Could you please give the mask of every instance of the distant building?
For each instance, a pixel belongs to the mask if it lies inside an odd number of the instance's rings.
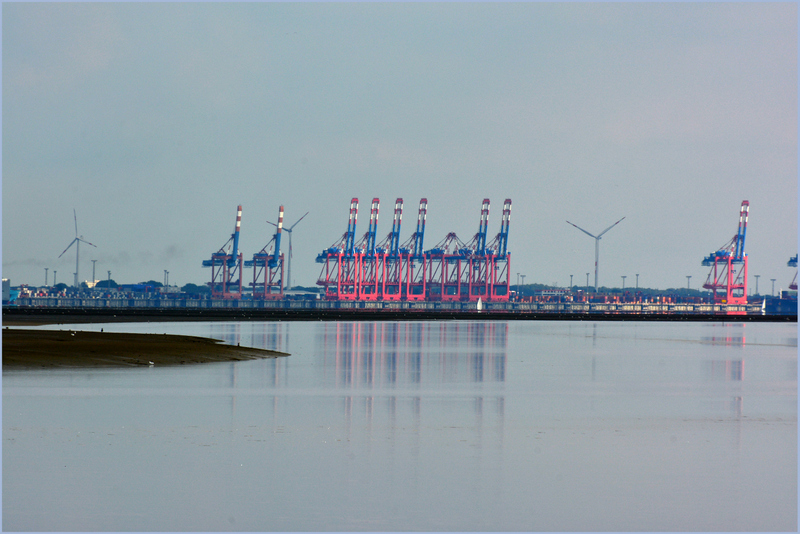
[[[12,289],[10,283],[10,279],[2,279],[3,288],[2,299],[2,305],[10,305],[15,303],[20,294],[20,289]]]
[[[537,296],[564,296],[569,294],[571,290],[564,288],[555,288],[551,289],[536,290],[534,293]]]

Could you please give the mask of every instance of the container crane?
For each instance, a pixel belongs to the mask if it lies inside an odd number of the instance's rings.
[[[213,298],[232,299],[240,299],[242,294],[242,278],[241,274],[242,262],[242,255],[238,250],[241,221],[242,206],[238,205],[235,230],[229,239],[217,252],[212,254],[211,259],[202,261],[202,267],[211,267],[211,282],[209,282]],[[224,250],[232,244],[232,252],[228,253]],[[234,280],[235,276],[239,279]]]
[[[493,252],[490,284],[492,300],[507,301],[510,293],[509,279],[510,267],[510,255],[507,250],[508,237],[511,214],[511,199],[505,199],[504,204],[501,223],[500,230],[492,242],[487,245],[487,249]]]
[[[263,247],[261,251],[253,255],[253,259],[245,262],[245,267],[254,267],[252,285],[253,299],[265,299],[276,300],[284,298],[284,255],[280,250],[284,213],[284,206],[280,206],[276,232],[268,243]],[[268,251],[272,244],[272,252]]]
[[[427,198],[421,198],[419,205],[418,219],[416,230],[405,244],[401,246],[404,262],[404,271],[406,291],[406,299],[413,301],[426,300],[427,290],[427,273],[428,263],[424,248],[424,238],[427,213]]]
[[[325,288],[325,298],[329,300],[354,300],[360,298],[359,278],[363,253],[355,248],[355,237],[358,208],[358,198],[352,198],[347,230],[339,242],[335,243],[317,256],[316,262],[323,265],[317,284]]]
[[[741,305],[747,303],[747,280],[748,260],[745,250],[745,241],[747,225],[749,214],[749,201],[745,200],[741,204],[738,230],[732,239],[718,250],[713,252],[703,259],[702,265],[712,267],[707,279],[703,287],[712,290],[712,299],[715,304],[728,304]]]
[[[789,260],[787,264],[790,268],[791,267],[797,268],[798,255],[797,254]],[[793,290],[797,290],[797,271],[792,281],[789,286],[789,289]]]
[[[403,210],[403,198],[396,198],[392,230],[378,248],[379,253],[382,259],[382,266],[380,274],[380,296],[385,300],[395,301],[403,298],[403,270],[404,262],[401,254],[399,241]]]
[[[465,267],[464,262],[470,257],[464,253],[470,251],[467,244],[461,241],[455,233],[451,232],[431,249],[425,252],[426,259],[428,263],[426,284],[428,292],[428,300],[435,301],[455,301],[460,300],[462,274]]]
[[[462,293],[466,290],[467,300],[487,299],[491,293],[489,286],[492,278],[493,257],[491,253],[487,254],[486,240],[487,240],[490,200],[486,197],[482,203],[478,232],[462,251],[467,268],[462,271]]]
[[[379,293],[379,272],[384,254],[376,255],[376,240],[379,211],[380,202],[378,198],[373,198],[371,208],[368,230],[362,239],[355,247],[362,253],[356,274],[357,285],[360,289],[360,296],[367,300],[377,300]]]

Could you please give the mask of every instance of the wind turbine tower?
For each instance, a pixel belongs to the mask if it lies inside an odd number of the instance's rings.
[[[75,230],[75,237],[64,251],[60,254],[58,258],[64,255],[74,243],[76,246],[76,267],[74,275],[74,285],[77,289],[79,286],[79,246],[81,242],[85,243],[96,248],[96,246],[83,239],[83,236],[78,236],[77,220],[76,213],[75,209],[73,209],[74,214]]]
[[[569,221],[565,221],[569,224],[573,226],[595,239],[595,292],[598,293],[598,274],[599,252],[599,242],[602,236],[612,228],[620,222],[626,218],[624,217],[619,220],[607,228],[596,236],[583,229],[572,223]]]

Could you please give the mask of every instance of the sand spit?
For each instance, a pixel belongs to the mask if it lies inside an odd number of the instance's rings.
[[[2,332],[2,365],[4,369],[17,368],[118,367],[128,367],[155,366],[237,361],[288,356],[288,354],[275,351],[227,345],[217,340],[200,337],[160,334],[113,333],[66,330],[57,331],[4,328]]]

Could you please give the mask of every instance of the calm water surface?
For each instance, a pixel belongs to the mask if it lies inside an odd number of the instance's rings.
[[[490,530],[494,531],[667,530],[797,530],[797,324],[550,322],[220,322],[83,325],[83,329],[199,335],[291,353],[287,358],[231,363],[111,370],[3,371],[3,529],[13,531],[128,530],[319,531]]]

